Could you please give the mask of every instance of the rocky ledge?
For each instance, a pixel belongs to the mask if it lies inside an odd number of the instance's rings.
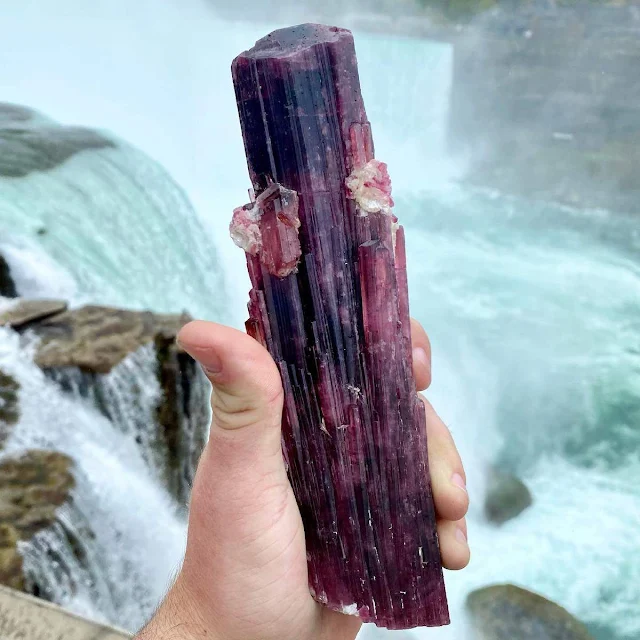
[[[71,471],[72,461],[65,455],[49,451],[29,451],[20,457],[7,459],[0,463],[0,583],[19,590],[26,588],[22,556],[19,549],[19,543],[29,541],[39,532],[55,524],[57,509],[70,499],[70,493],[75,484]]]
[[[18,398],[19,384],[10,376],[0,369],[0,448],[3,445],[10,433],[11,428],[15,425],[19,417]]]
[[[79,393],[92,401],[99,410],[123,430],[132,430],[146,460],[163,477],[170,492],[181,504],[186,504],[199,456],[208,434],[208,417],[207,388],[204,376],[193,360],[177,346],[175,339],[178,332],[191,318],[187,315],[166,315],[96,306],[69,309],[64,301],[17,299],[14,304],[0,314],[0,324],[36,337],[38,342],[34,358],[36,363],[66,391]],[[140,399],[154,380],[144,378],[144,372],[129,371],[122,374],[122,369],[146,347],[159,387],[159,396],[152,415],[146,415]],[[135,420],[128,419],[124,414],[137,416]],[[119,402],[114,402],[114,394],[117,390]],[[123,397],[129,405],[121,407]]]

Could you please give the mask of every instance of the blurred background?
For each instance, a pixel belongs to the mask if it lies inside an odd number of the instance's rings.
[[[136,631],[154,611],[180,563],[185,541],[185,507],[197,455],[206,436],[206,385],[190,362],[172,346],[176,332],[189,315],[242,326],[249,284],[242,254],[227,237],[232,208],[245,202],[249,183],[229,68],[234,57],[272,29],[304,21],[327,21],[354,29],[366,106],[380,159],[389,163],[398,215],[407,232],[412,313],[428,330],[433,346],[433,385],[427,394],[453,432],[467,468],[472,505],[468,523],[473,559],[467,571],[446,576],[453,621],[451,628],[390,633],[366,627],[363,639],[581,638],[632,640],[640,638],[640,69],[640,3],[548,0],[327,0],[320,9],[311,2],[198,0],[25,0],[0,3],[0,321],[0,552],[0,582],[56,603],[83,616]],[[566,609],[542,606],[531,591]],[[509,583],[525,590],[485,588]]]

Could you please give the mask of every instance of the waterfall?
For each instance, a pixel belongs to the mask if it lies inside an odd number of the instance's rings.
[[[69,455],[74,461],[75,488],[72,495],[72,504],[61,510],[56,527],[40,533],[25,549],[25,564],[29,578],[43,587],[46,596],[78,613],[133,629],[141,626],[162,597],[180,564],[185,540],[186,526],[184,515],[166,489],[158,480],[158,471],[149,465],[133,434],[123,433],[122,427],[104,416],[84,394],[63,391],[57,383],[47,378],[29,359],[30,346],[9,330],[0,329],[0,367],[19,382],[20,421],[10,436],[2,456],[9,457],[32,448],[51,449]],[[142,386],[154,383],[146,376],[137,382]]]
[[[208,397],[210,388],[203,372],[189,357],[157,342],[144,345],[128,355],[106,375],[82,371],[76,367],[60,367],[46,370],[46,375],[64,390],[80,400],[87,401],[108,418],[127,440],[136,445],[150,472],[158,482],[167,486],[171,494],[176,496],[182,506],[186,506],[199,457],[208,436],[208,426],[210,421]]]

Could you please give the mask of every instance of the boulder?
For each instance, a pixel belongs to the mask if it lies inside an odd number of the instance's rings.
[[[493,469],[489,475],[487,490],[484,506],[485,515],[490,522],[501,524],[516,517],[531,505],[533,501],[530,491],[524,483],[515,476]]]
[[[33,450],[26,453],[22,457],[4,460],[0,465],[0,583],[19,590],[25,590],[26,586],[22,558],[19,552],[19,543],[28,541],[39,532],[53,525],[56,521],[56,510],[69,500],[71,491],[75,483],[71,473],[72,461],[66,456],[57,452]]]
[[[0,370],[0,446],[1,448],[11,431],[11,427],[17,423],[19,416],[19,401],[18,397],[19,383],[7,374]]]
[[[467,599],[467,608],[471,616],[474,630],[479,634],[479,640],[594,640],[584,625],[561,606],[537,594],[510,584],[487,586],[472,592]]]
[[[69,307],[65,301],[53,300],[17,299],[12,305],[3,312],[0,312],[0,326],[8,326],[17,330],[24,330],[32,323],[46,319],[64,311]]]
[[[9,265],[1,254],[0,257],[0,296],[11,298],[17,297],[17,292],[16,287],[11,275]]]

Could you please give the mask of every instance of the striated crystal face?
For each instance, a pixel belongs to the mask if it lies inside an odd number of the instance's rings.
[[[298,215],[298,196],[296,192],[288,190],[278,185],[273,185],[257,197],[255,201],[235,209],[230,227],[230,234],[236,245],[245,250],[249,255],[258,256],[271,275],[283,277],[295,271],[301,254],[301,248],[298,233],[300,222]]]
[[[279,367],[285,392],[283,449],[291,482],[304,520],[311,594],[329,608],[393,629],[441,625],[449,623],[428,467],[424,406],[418,397],[413,376],[404,233],[392,211],[391,184],[385,164],[375,159],[370,128],[361,95],[353,38],[347,30],[320,25],[303,25],[274,32],[234,60],[232,71],[255,202],[235,210],[231,226],[232,238],[246,251],[251,285],[247,331],[267,347]]]

